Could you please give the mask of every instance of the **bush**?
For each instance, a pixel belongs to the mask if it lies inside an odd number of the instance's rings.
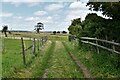
[[[56,33],[56,31],[53,31],[54,36]]]
[[[58,31],[56,32],[60,34],[60,31]]]
[[[66,31],[62,31],[63,35],[64,34],[68,33]]]

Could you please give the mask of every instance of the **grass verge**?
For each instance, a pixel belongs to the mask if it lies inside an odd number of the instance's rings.
[[[74,46],[70,46],[73,44],[69,42],[67,42],[65,43],[71,52],[73,52],[76,57],[89,69],[93,76],[93,77],[98,78],[102,78],[100,77],[105,78],[115,78],[120,77],[120,72],[119,74],[120,69],[116,67],[117,62],[118,58],[119,55],[115,54],[116,53],[111,53],[107,51],[101,50],[99,55],[96,51],[96,48],[94,47],[89,46],[85,44],[83,46],[79,46],[79,47],[78,49],[76,45],[76,47]]]
[[[2,77],[9,77],[7,78],[12,77],[14,76],[12,75],[14,75],[21,69],[25,67],[26,67],[23,63],[22,55],[21,51],[22,52],[21,44],[21,40],[9,39],[4,39],[3,43],[2,43],[4,46],[4,52],[2,52]],[[30,66],[31,61],[33,60],[33,56],[31,48],[30,50],[29,50],[25,52],[26,56],[26,59],[27,67]],[[26,47],[27,49],[30,45],[31,47],[32,41],[28,40],[24,40],[25,49]]]
[[[42,61],[38,67],[36,67],[36,70],[34,71],[36,71],[34,75],[32,76],[36,78],[36,77],[38,78],[42,78],[44,73],[45,73],[45,69],[47,68],[49,59],[50,59],[55,47],[55,42],[52,42],[50,47],[49,47],[45,53],[44,57],[43,57]]]

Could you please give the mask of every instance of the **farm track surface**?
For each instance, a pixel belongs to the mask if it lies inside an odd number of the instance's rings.
[[[43,49],[42,47],[39,54],[38,52],[38,54],[33,60],[30,65],[29,65],[25,68],[20,69],[16,71],[15,72],[13,76],[10,77],[21,78],[85,78],[83,77],[87,78],[91,78],[91,76],[84,66],[77,60],[76,59],[74,56],[75,55],[69,54],[68,48],[67,50],[66,46],[61,42],[63,41],[48,41],[43,47]],[[75,64],[79,64],[79,68],[77,65]]]
[[[90,72],[87,68],[88,67],[86,67],[80,62],[81,61],[77,59],[72,52],[69,51],[68,48],[64,42],[63,43],[63,44],[65,48],[69,54],[70,56],[79,68],[81,70],[82,70],[84,77],[85,78],[89,78],[87,79],[94,80],[91,78],[93,78]]]
[[[43,78],[83,78],[83,74],[82,73],[73,61],[69,55],[67,51],[64,47],[61,41],[55,41],[56,45],[55,44],[55,48],[52,54],[51,58],[48,62],[48,65],[46,69],[45,70],[44,75],[43,73]]]

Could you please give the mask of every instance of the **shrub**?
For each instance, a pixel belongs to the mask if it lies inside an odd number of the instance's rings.
[[[56,33],[56,31],[53,31],[54,36]]]

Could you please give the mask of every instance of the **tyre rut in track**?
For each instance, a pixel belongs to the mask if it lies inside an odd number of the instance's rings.
[[[43,78],[79,78],[83,77],[82,72],[79,71],[78,68],[69,55],[63,45],[62,42],[58,41],[56,41],[56,45],[51,57],[50,61],[49,59],[49,64],[45,71]]]
[[[92,79],[93,78],[88,69],[75,57],[72,52],[69,51],[68,48],[64,42],[62,42],[65,48],[70,56],[76,64],[80,69],[80,71],[81,69],[84,75],[84,78],[87,78]]]
[[[42,75],[39,76],[42,76],[42,78],[47,78],[47,72],[48,74],[47,70],[48,64],[51,57],[55,48],[56,43],[54,42],[53,41],[49,49],[46,53],[46,55],[44,59],[42,60],[46,62],[43,63],[43,70],[44,70]]]

